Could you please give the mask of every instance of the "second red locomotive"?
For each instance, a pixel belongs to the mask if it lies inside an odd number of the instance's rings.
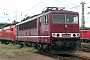
[[[13,44],[16,40],[16,25],[12,25],[12,26],[5,27],[1,29],[0,30],[0,39],[1,43],[7,43],[8,45],[9,42],[13,42]]]
[[[80,38],[82,42],[90,42],[90,30],[80,30]]]

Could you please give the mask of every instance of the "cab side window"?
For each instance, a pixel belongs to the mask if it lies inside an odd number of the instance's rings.
[[[48,24],[48,15],[45,15],[44,18],[44,24]]]

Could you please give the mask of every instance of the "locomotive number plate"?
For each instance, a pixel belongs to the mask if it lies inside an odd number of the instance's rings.
[[[70,34],[62,34],[62,37],[70,37]]]

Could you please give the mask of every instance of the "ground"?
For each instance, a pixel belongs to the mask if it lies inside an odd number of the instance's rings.
[[[25,53],[21,53],[17,54],[14,58],[9,58],[2,54],[0,54],[0,60],[56,60],[56,59],[46,56],[40,54],[29,52],[23,52]]]
[[[75,53],[74,54],[74,55],[85,58],[88,58],[90,60],[90,52],[85,52],[79,51]]]
[[[27,47],[25,46],[21,48],[21,46],[17,44],[15,45],[14,45],[10,43],[11,44],[6,45],[8,44],[0,44],[0,60],[57,60],[55,58],[47,57],[49,56],[42,55],[38,53],[38,50],[33,47]]]

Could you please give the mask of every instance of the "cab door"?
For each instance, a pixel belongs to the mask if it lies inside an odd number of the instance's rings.
[[[38,42],[41,42],[42,30],[42,26],[41,17],[39,17],[38,20]]]

